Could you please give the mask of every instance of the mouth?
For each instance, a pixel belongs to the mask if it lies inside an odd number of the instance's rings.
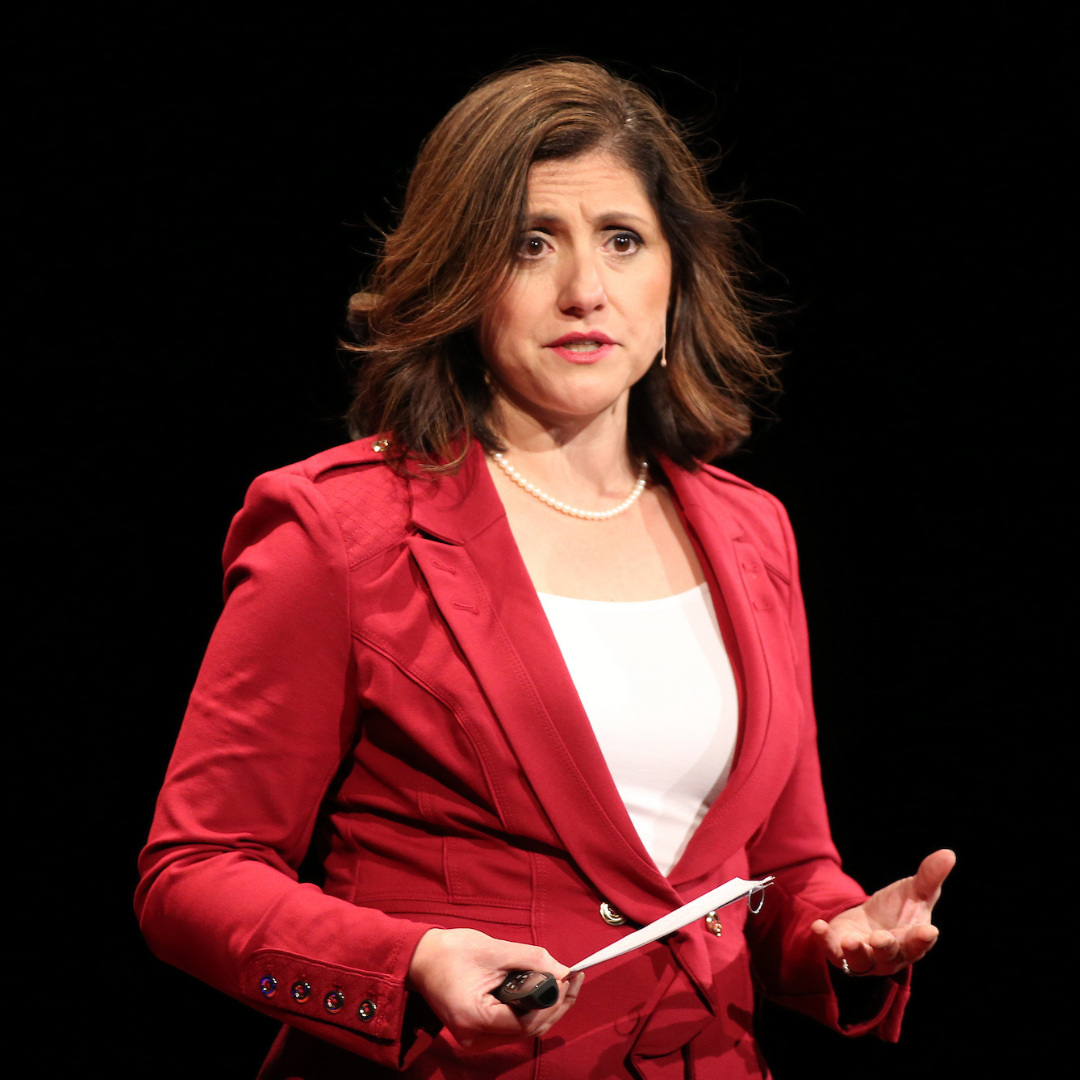
[[[609,353],[617,342],[601,332],[573,332],[565,335],[545,346],[551,349],[567,361],[580,364],[593,363]]]

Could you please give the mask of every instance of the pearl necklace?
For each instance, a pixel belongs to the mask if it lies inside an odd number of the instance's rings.
[[[626,511],[640,496],[646,485],[648,470],[648,460],[642,460],[637,481],[630,495],[620,504],[611,510],[603,511],[589,511],[573,508],[553,498],[528,481],[511,465],[507,462],[502,452],[493,452],[492,458],[512,480],[526,491],[553,508],[568,515],[586,520],[597,521],[607,520]]]

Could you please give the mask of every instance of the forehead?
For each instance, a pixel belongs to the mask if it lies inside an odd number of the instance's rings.
[[[638,175],[617,158],[603,153],[593,153],[570,159],[538,162],[530,168],[528,180],[528,212],[533,215],[551,212],[561,215],[576,210],[588,218],[619,211],[628,211],[655,221],[655,215],[644,187]]]

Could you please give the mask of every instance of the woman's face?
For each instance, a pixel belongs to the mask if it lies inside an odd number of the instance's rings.
[[[658,219],[638,176],[616,159],[598,152],[571,159],[534,164],[529,173],[526,231],[521,235],[509,286],[480,319],[479,339],[505,420],[507,406],[550,426],[578,425],[605,412],[625,416],[630,387],[644,375],[663,347],[671,278],[671,256]]]

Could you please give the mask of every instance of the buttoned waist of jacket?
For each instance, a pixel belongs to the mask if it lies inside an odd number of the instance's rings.
[[[588,883],[568,860],[539,860],[536,869],[532,920],[536,941],[568,967],[637,930],[641,924],[626,918],[618,906]],[[738,902],[718,913],[723,932],[717,935],[702,918],[662,940],[643,947],[656,978],[662,970],[677,967],[685,970],[706,1009],[712,1009],[717,1001],[714,988],[727,967],[748,965],[748,951],[743,932],[748,914],[745,903]],[[621,967],[620,959],[596,966],[586,973],[586,981],[597,981]],[[713,886],[707,885],[694,890],[695,896]],[[657,908],[655,918],[671,909]],[[642,1000],[649,995],[648,987],[641,989]]]

